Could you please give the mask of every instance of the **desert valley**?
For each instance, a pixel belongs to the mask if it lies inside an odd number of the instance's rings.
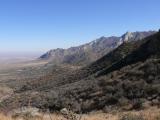
[[[160,0],[0,0],[0,120],[160,120],[160,15],[158,15],[160,8]]]
[[[100,38],[83,45],[66,49],[57,49],[51,50],[36,59],[5,64],[1,62],[0,77],[0,109],[3,115],[0,120],[20,119],[40,119],[44,120],[61,119],[78,120],[76,119],[95,120],[104,120],[102,119],[111,120],[144,120],[159,120],[160,116],[159,108],[160,106],[160,80],[159,82],[160,75],[159,71],[160,67],[160,32],[152,31],[146,32],[128,32],[119,37],[111,36],[113,37],[100,37]],[[11,117],[5,118],[5,114]]]

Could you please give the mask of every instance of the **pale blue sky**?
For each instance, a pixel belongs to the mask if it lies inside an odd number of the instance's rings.
[[[157,30],[160,26],[160,0],[0,0],[0,52],[19,51],[32,51],[34,52],[39,51],[43,52],[48,50],[52,48],[67,48],[72,46],[76,46],[90,41],[102,36],[120,35],[127,31]]]

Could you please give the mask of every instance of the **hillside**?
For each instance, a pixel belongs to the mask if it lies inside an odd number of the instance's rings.
[[[35,79],[24,79],[23,83],[19,84],[15,81],[12,81],[12,83],[19,85],[15,88],[14,89],[14,93],[8,98],[1,102],[1,108],[10,110],[12,109],[30,105],[44,110],[49,109],[52,111],[60,110],[63,108],[69,108],[76,112],[84,112],[84,113],[96,110],[102,109],[106,111],[113,109],[119,110],[123,110],[140,109],[142,106],[146,108],[146,104],[150,106],[155,105],[159,105],[160,101],[160,80],[159,82],[160,75],[159,70],[160,72],[160,34],[159,32],[140,41],[136,41],[126,42],[121,45],[117,48],[95,62],[83,68],[79,69],[69,66],[59,65],[61,66],[54,65],[51,70],[46,73],[45,75]]]
[[[67,48],[69,49],[59,49],[61,48],[51,50],[39,57],[41,58],[38,59],[43,60],[48,60],[55,64],[60,64],[65,63],[75,65],[84,65],[89,64],[97,60],[111,51],[116,48],[124,42],[135,41],[140,40],[155,33],[155,31],[149,31],[145,32],[128,32],[119,37],[115,36],[109,37],[101,37],[89,43],[75,47]]]
[[[143,44],[138,48],[130,54],[124,58],[115,63],[111,66],[110,66],[98,74],[101,75],[106,74],[115,70],[121,69],[122,67],[127,66],[131,64],[138,63],[136,62],[141,62],[145,61],[145,60],[150,58],[155,59],[160,57],[160,49],[159,44],[160,46],[160,39],[159,41],[160,37],[159,34],[158,34],[151,36],[145,39],[146,42]]]

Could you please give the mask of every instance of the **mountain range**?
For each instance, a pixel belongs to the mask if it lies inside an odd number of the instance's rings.
[[[41,58],[38,59],[43,60],[48,60],[56,64],[65,64],[80,65],[84,65],[89,64],[97,60],[103,56],[116,48],[120,45],[125,42],[135,41],[140,40],[155,33],[155,31],[146,31],[144,32],[127,32],[121,36],[119,37],[115,36],[107,37],[101,37],[89,43],[75,47],[73,47],[66,49],[62,49],[60,48],[51,50],[39,57]]]

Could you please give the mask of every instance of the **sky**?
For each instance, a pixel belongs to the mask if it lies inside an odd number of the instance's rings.
[[[0,0],[0,53],[5,52],[45,52],[50,49],[59,48],[66,48],[86,43],[91,41],[102,36],[112,36],[114,35],[119,36],[128,31],[137,31],[158,30],[160,27],[160,0]]]

